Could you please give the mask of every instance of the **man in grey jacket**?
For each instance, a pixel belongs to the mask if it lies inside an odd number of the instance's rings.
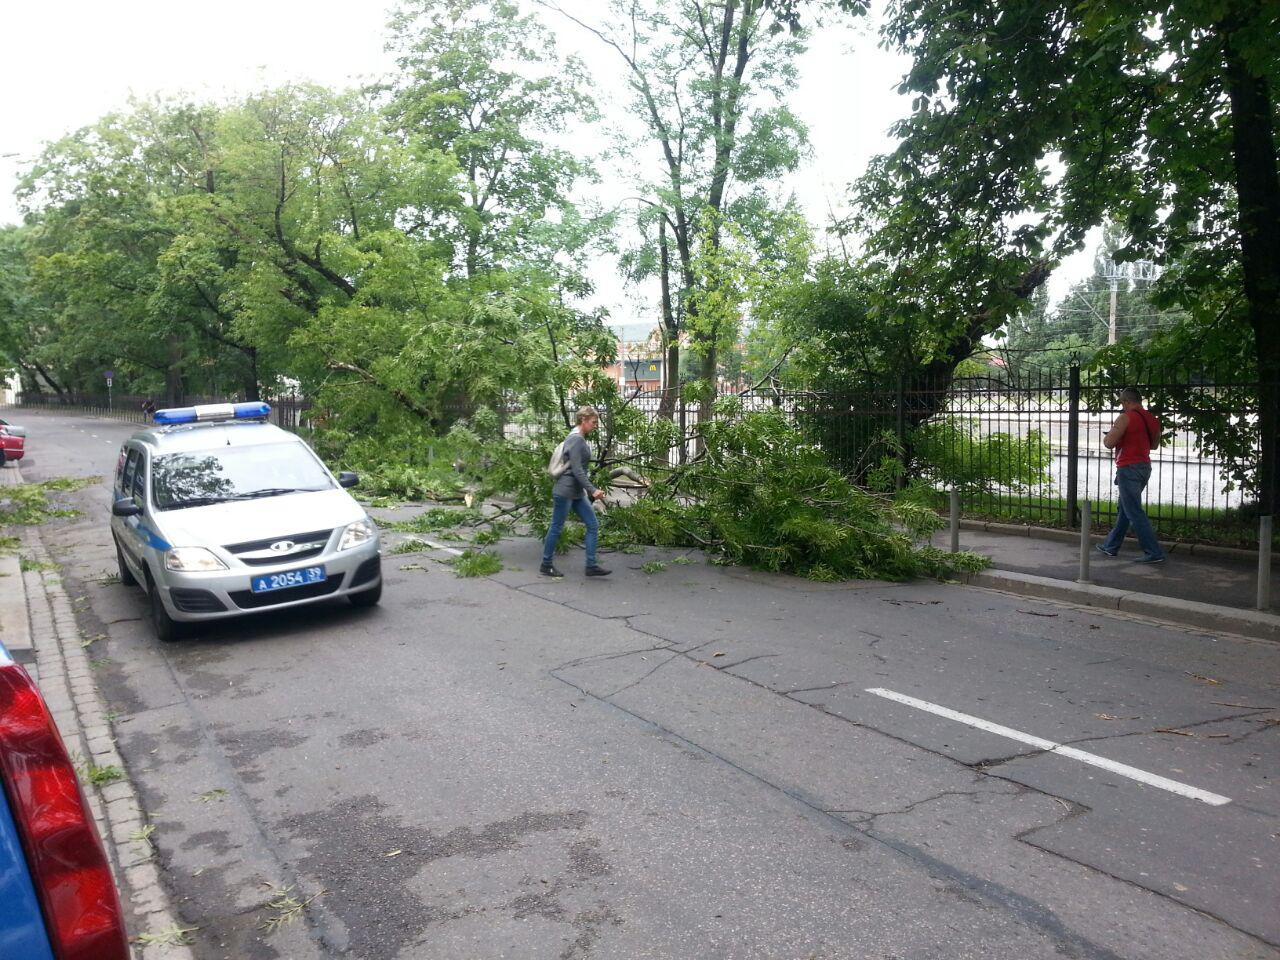
[[[586,438],[598,427],[599,415],[594,407],[584,406],[576,412],[576,426],[566,439],[563,448],[568,468],[556,479],[553,489],[553,515],[544,544],[540,573],[545,576],[559,578],[563,576],[554,566],[553,559],[557,543],[571,507],[586,525],[586,577],[605,576],[612,572],[597,564],[598,520],[588,498],[602,500],[605,494],[592,484],[587,472],[591,457],[591,448]]]

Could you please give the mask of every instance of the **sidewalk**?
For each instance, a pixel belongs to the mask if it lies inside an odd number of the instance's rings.
[[[1257,556],[1219,556],[1194,553],[1184,544],[1165,544],[1169,559],[1161,565],[1134,564],[1132,559],[1142,554],[1134,541],[1128,540],[1117,558],[1109,558],[1095,550],[1090,553],[1089,585],[1079,584],[1079,534],[1065,540],[1065,532],[965,522],[960,532],[960,547],[992,558],[992,569],[970,580],[977,585],[1131,611],[1197,626],[1206,626],[1253,636],[1280,639],[1280,568],[1273,565],[1270,612],[1256,611]],[[945,529],[934,535],[933,544],[945,550],[949,545],[949,532]],[[1100,543],[1103,535],[1097,535],[1092,543]]]

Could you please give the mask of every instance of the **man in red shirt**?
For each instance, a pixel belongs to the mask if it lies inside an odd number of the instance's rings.
[[[1122,412],[1103,439],[1104,446],[1115,451],[1116,475],[1115,482],[1119,496],[1117,521],[1106,540],[1096,549],[1111,557],[1116,557],[1131,525],[1145,554],[1134,562],[1156,564],[1163,563],[1166,558],[1142,504],[1142,495],[1151,475],[1150,450],[1158,445],[1161,428],[1157,419],[1142,407],[1142,397],[1136,389],[1126,388],[1119,393]]]

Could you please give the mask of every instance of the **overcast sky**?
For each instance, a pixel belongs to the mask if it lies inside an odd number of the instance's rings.
[[[216,100],[294,79],[306,79],[340,87],[384,74],[394,66],[383,48],[388,4],[377,0],[224,0],[212,5],[175,4],[172,0],[131,0],[109,4],[98,0],[46,0],[38,4],[4,3],[0,18],[0,86],[6,92],[0,116],[0,223],[21,220],[12,192],[18,175],[46,143],[125,105],[129,96],[183,92]],[[791,185],[814,223],[821,226],[844,201],[846,185],[861,173],[870,157],[891,147],[887,127],[907,110],[907,101],[893,90],[909,64],[879,48],[869,22],[853,27],[824,30],[813,39],[801,66],[801,81],[791,105],[810,127],[813,154]],[[593,72],[604,110],[625,108],[613,58],[579,28],[547,17],[565,52],[581,54]],[[632,322],[645,307],[641,293],[627,292],[609,269],[594,278],[615,323]],[[1056,295],[1091,267],[1088,253],[1064,265],[1050,285]],[[602,6],[602,0],[564,0],[564,8],[588,15]]]

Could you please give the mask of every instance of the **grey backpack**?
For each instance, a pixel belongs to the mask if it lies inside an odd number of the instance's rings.
[[[553,479],[557,479],[569,470],[569,460],[565,449],[568,437],[559,443],[553,452],[548,463],[547,472]]]

